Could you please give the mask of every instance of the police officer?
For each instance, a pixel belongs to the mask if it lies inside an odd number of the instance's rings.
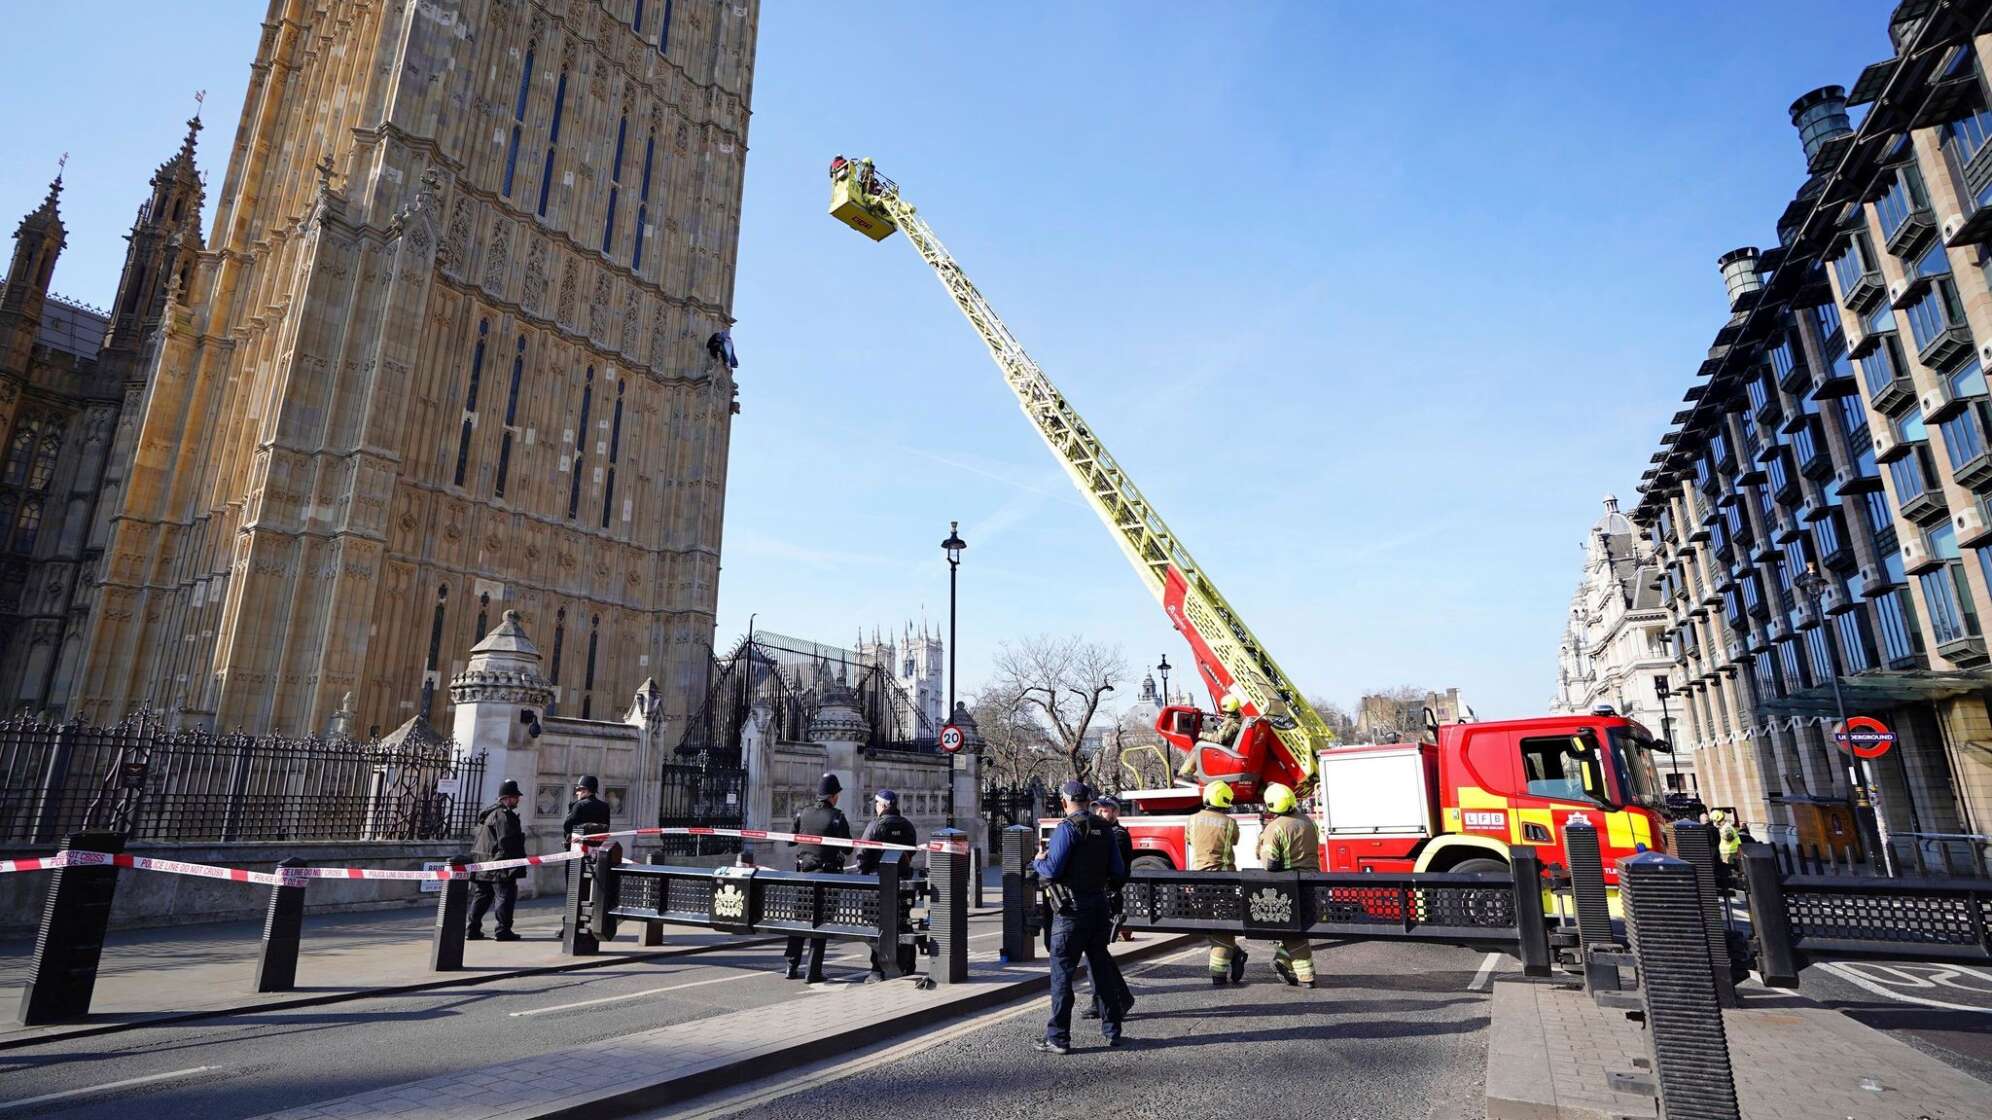
[[[1227,812],[1234,804],[1234,793],[1226,781],[1212,781],[1203,790],[1204,808],[1189,818],[1185,828],[1190,869],[1196,871],[1236,871],[1235,849],[1240,833],[1238,825]],[[1238,945],[1235,934],[1207,934],[1209,949],[1208,964],[1213,986],[1242,983],[1248,953]]]
[[[595,775],[583,775],[577,781],[574,788],[575,799],[570,805],[562,826],[563,835],[571,838],[575,833],[590,834],[609,831],[612,815],[609,805],[599,797],[599,783]]]
[[[1123,862],[1131,873],[1134,857],[1134,848],[1128,829],[1119,822],[1120,803],[1114,796],[1104,794],[1095,798],[1092,807],[1094,814],[1109,826]],[[1132,940],[1132,934],[1120,928],[1123,911],[1123,899],[1118,890],[1110,896],[1111,909],[1114,917],[1113,940]]]
[[[796,814],[790,831],[801,834],[848,839],[852,836],[848,821],[836,804],[842,785],[834,774],[824,774],[817,788],[818,801],[815,805]],[[804,978],[801,961],[805,939],[810,949],[806,983],[820,983],[824,979],[822,968],[827,938],[792,936],[787,939],[785,952],[786,966],[784,973],[786,979]],[[790,846],[796,848],[796,869],[800,872],[838,873],[843,870],[846,848],[816,844],[800,844],[790,840]]]
[[[1319,871],[1319,840],[1314,823],[1299,811],[1297,798],[1292,788],[1274,782],[1266,787],[1264,797],[1268,815],[1258,842],[1258,855],[1266,871]],[[1304,934],[1279,940],[1272,967],[1288,985],[1317,988],[1310,941]]]
[[[1122,1020],[1129,1001],[1126,985],[1108,947],[1109,916],[1108,891],[1125,878],[1126,867],[1106,823],[1087,812],[1090,793],[1086,784],[1074,780],[1061,787],[1065,816],[1034,866],[1048,893],[1058,900],[1051,933],[1051,1015],[1044,1037],[1033,1046],[1039,1052],[1064,1055],[1070,1052],[1070,1030],[1075,972],[1082,954],[1088,963],[1097,999],[1103,1009],[1102,1034],[1111,1048],[1122,1043]]]
[[[899,813],[896,792],[882,788],[874,794],[873,800],[875,816],[866,829],[862,839],[909,846],[917,844],[917,831],[908,819]],[[859,849],[856,854],[855,871],[860,874],[876,874],[883,852],[878,849]],[[895,947],[880,944],[873,949],[872,973],[883,980],[883,953],[893,951]]]

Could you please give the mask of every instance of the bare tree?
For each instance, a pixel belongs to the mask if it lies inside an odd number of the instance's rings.
[[[1020,698],[1001,686],[992,686],[975,695],[968,704],[983,742],[983,756],[991,785],[1020,787],[1037,778],[1048,784],[1053,781],[1062,760],[1055,746]]]
[[[1085,751],[1087,733],[1107,696],[1126,678],[1127,669],[1121,650],[1075,636],[1059,637],[1043,635],[998,645],[995,689],[1016,701],[1061,756],[1073,778],[1088,782],[1098,770],[1098,759],[1088,757]]]
[[[1394,737],[1407,741],[1417,741],[1425,732],[1424,710],[1434,695],[1431,690],[1409,685],[1401,685],[1364,694],[1360,700],[1355,729],[1359,735],[1375,741],[1383,741]]]

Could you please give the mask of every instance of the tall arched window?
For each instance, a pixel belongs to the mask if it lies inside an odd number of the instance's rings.
[[[34,445],[39,435],[41,426],[37,420],[23,420],[17,424],[8,448],[4,469],[0,471],[0,479],[10,485],[18,485],[25,481],[33,456]]]
[[[41,498],[30,498],[22,503],[18,520],[14,527],[11,545],[12,552],[23,554],[31,553],[36,540],[43,513],[43,504]]]
[[[34,460],[28,474],[27,485],[29,489],[37,491],[45,490],[53,476],[60,448],[60,432],[51,431],[49,435],[41,440],[35,454]]]
[[[619,121],[614,153],[609,176],[609,188],[602,242],[602,252],[610,255],[614,254],[615,223],[620,191],[622,166],[624,157],[628,118],[626,111]]]
[[[620,430],[624,404],[624,391],[627,381],[617,382],[617,397],[614,407],[608,457],[601,517],[601,528],[610,528],[616,469],[619,453]]]
[[[513,438],[513,429],[516,424],[518,400],[521,387],[526,340],[522,333],[517,341],[508,394],[494,495],[501,498],[505,496]]]
[[[455,486],[464,486],[467,473],[467,466],[475,424],[474,420],[477,404],[488,331],[488,320],[481,319],[478,326],[478,337],[473,349],[473,359],[467,383],[458,449],[453,478]]]
[[[674,4],[674,0],[664,0],[663,16],[660,27],[658,49],[660,54],[668,54],[668,43]]]
[[[564,622],[566,614],[565,608],[561,608],[557,612],[551,663],[550,681],[557,691],[560,685],[562,658],[564,643]]]
[[[434,674],[438,669],[445,622],[448,591],[447,584],[442,584],[437,587],[437,597],[433,612],[431,632],[426,663],[426,674]],[[429,677],[425,674],[424,687],[424,698],[432,698],[432,691],[429,687]],[[425,706],[424,719],[428,718],[429,712]]]
[[[563,69],[559,76],[544,163],[537,208],[538,216],[546,217],[564,108],[564,99],[567,86],[567,72]]]
[[[599,635],[599,615],[592,616],[584,674],[584,692],[581,719],[591,719],[592,691],[595,681],[596,659]]]
[[[644,0],[635,0],[631,24],[632,28],[638,33],[642,34],[642,23],[645,5]]]
[[[529,45],[527,49],[515,102],[514,123],[511,129],[506,158],[502,194],[508,198],[512,195],[517,162],[521,141],[530,83],[535,63],[535,48]]]
[[[647,223],[647,205],[651,184],[654,152],[655,134],[653,130],[646,139],[643,165],[640,182],[639,207],[637,214],[631,265],[632,271],[640,271]]]
[[[488,631],[488,609],[491,595],[487,592],[479,594],[479,612],[477,618],[475,636],[479,641]]]
[[[571,520],[578,515],[581,481],[586,445],[589,438],[589,430],[594,372],[592,366],[587,368],[571,467],[570,491],[567,516]]]

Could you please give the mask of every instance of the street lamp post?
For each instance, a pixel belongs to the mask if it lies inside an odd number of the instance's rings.
[[[1662,708],[1662,738],[1668,743],[1669,753],[1670,769],[1676,791],[1681,792],[1678,764],[1678,747],[1675,743],[1671,734],[1671,723],[1670,710],[1668,702],[1671,696],[1671,685],[1667,675],[1659,675],[1654,678],[1655,692]]]
[[[1167,708],[1171,703],[1168,685],[1169,672],[1171,668],[1165,652],[1161,658],[1157,668],[1161,678],[1161,707]]]
[[[957,679],[956,665],[957,653],[957,580],[960,557],[968,544],[958,535],[958,521],[950,521],[950,535],[941,544],[948,562],[950,579],[948,661],[948,709],[946,719],[951,722],[955,716]],[[947,790],[947,828],[956,828],[955,769],[954,756],[949,755],[949,782]]]
[[[1869,845],[1886,873],[1893,875],[1893,862],[1876,808],[1872,801],[1869,772],[1865,761],[1852,751],[1852,743],[1850,739],[1846,745],[1849,776],[1852,783],[1855,814],[1865,844]],[[1840,659],[1834,627],[1824,612],[1822,598],[1828,583],[1815,564],[1809,564],[1797,581],[1798,588],[1812,604],[1820,626],[1824,629],[1829,656],[1829,672],[1837,716],[1836,736],[1847,731],[1847,714],[1840,682]]]

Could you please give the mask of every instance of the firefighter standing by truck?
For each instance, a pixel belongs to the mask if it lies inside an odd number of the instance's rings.
[[[1240,833],[1238,825],[1226,812],[1234,804],[1234,796],[1229,784],[1215,780],[1204,787],[1203,794],[1204,808],[1189,818],[1186,827],[1190,869],[1194,871],[1236,871],[1235,849]],[[1231,934],[1212,934],[1207,937],[1209,945],[1209,969],[1214,987],[1242,983],[1248,954],[1238,945],[1236,936]]]
[[[1314,823],[1299,811],[1298,799],[1291,788],[1276,783],[1266,786],[1265,803],[1268,813],[1258,843],[1258,856],[1267,871],[1315,871],[1319,869],[1319,840]],[[1304,935],[1280,939],[1273,963],[1274,970],[1288,985],[1317,988],[1310,940]]]

